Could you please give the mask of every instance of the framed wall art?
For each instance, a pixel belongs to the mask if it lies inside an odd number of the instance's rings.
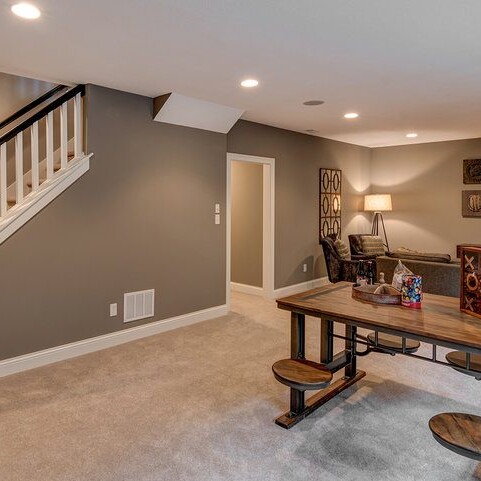
[[[341,198],[342,170],[320,168],[319,187],[320,194],[319,201],[319,240],[329,235],[335,234],[338,239],[341,235]]]
[[[463,180],[464,184],[481,184],[481,159],[465,159],[463,162]]]
[[[466,190],[462,192],[462,217],[481,217],[481,190]]]

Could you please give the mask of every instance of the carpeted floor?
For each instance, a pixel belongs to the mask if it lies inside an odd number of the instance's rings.
[[[288,389],[276,382],[271,373],[271,363],[289,354],[289,313],[277,310],[274,302],[235,293],[231,315],[42,368],[0,379],[0,481],[144,481],[291,480],[360,481],[421,480],[426,481],[481,480],[481,465],[446,450],[434,441],[427,426],[428,419],[436,413],[452,410],[481,414],[481,383],[449,369],[398,356],[394,357],[376,354],[360,359],[359,366],[369,372],[366,378],[288,432],[275,425],[273,419],[288,408]],[[308,356],[318,358],[318,321],[308,318]]]

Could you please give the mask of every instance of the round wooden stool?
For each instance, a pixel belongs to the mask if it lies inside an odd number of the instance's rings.
[[[322,389],[328,386],[332,379],[332,374],[326,366],[312,361],[301,359],[284,359],[276,362],[272,367],[273,372],[276,379],[283,384],[299,391],[312,390],[317,390]]]
[[[469,414],[459,413],[442,413],[431,418],[429,422],[429,427],[434,437],[441,445],[454,452],[477,461],[481,461],[481,417]]]
[[[402,338],[398,336],[382,333],[380,332],[378,335],[378,341],[377,346],[375,346],[375,334],[376,333],[372,332],[367,335],[368,342],[374,346],[381,348],[387,348],[394,351],[402,352]],[[405,350],[406,353],[415,353],[419,349],[420,345],[419,341],[410,339],[406,339]]]
[[[451,364],[452,364],[454,369],[456,369],[456,366],[466,368],[467,364],[466,359],[466,353],[459,351],[451,351],[446,356],[446,360]],[[481,355],[471,354],[470,359],[470,369],[476,372],[470,373],[460,371],[461,373],[470,375],[475,377],[476,379],[481,380]]]

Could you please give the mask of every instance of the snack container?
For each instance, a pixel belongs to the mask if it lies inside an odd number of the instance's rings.
[[[401,302],[403,306],[414,308],[421,308],[422,294],[422,277],[418,275],[412,275],[406,274],[402,276],[401,298]]]

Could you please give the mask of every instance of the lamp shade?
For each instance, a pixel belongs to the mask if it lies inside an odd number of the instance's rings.
[[[373,195],[364,195],[364,211],[379,211],[377,212],[386,211],[391,211],[392,207],[391,194],[375,194]]]

